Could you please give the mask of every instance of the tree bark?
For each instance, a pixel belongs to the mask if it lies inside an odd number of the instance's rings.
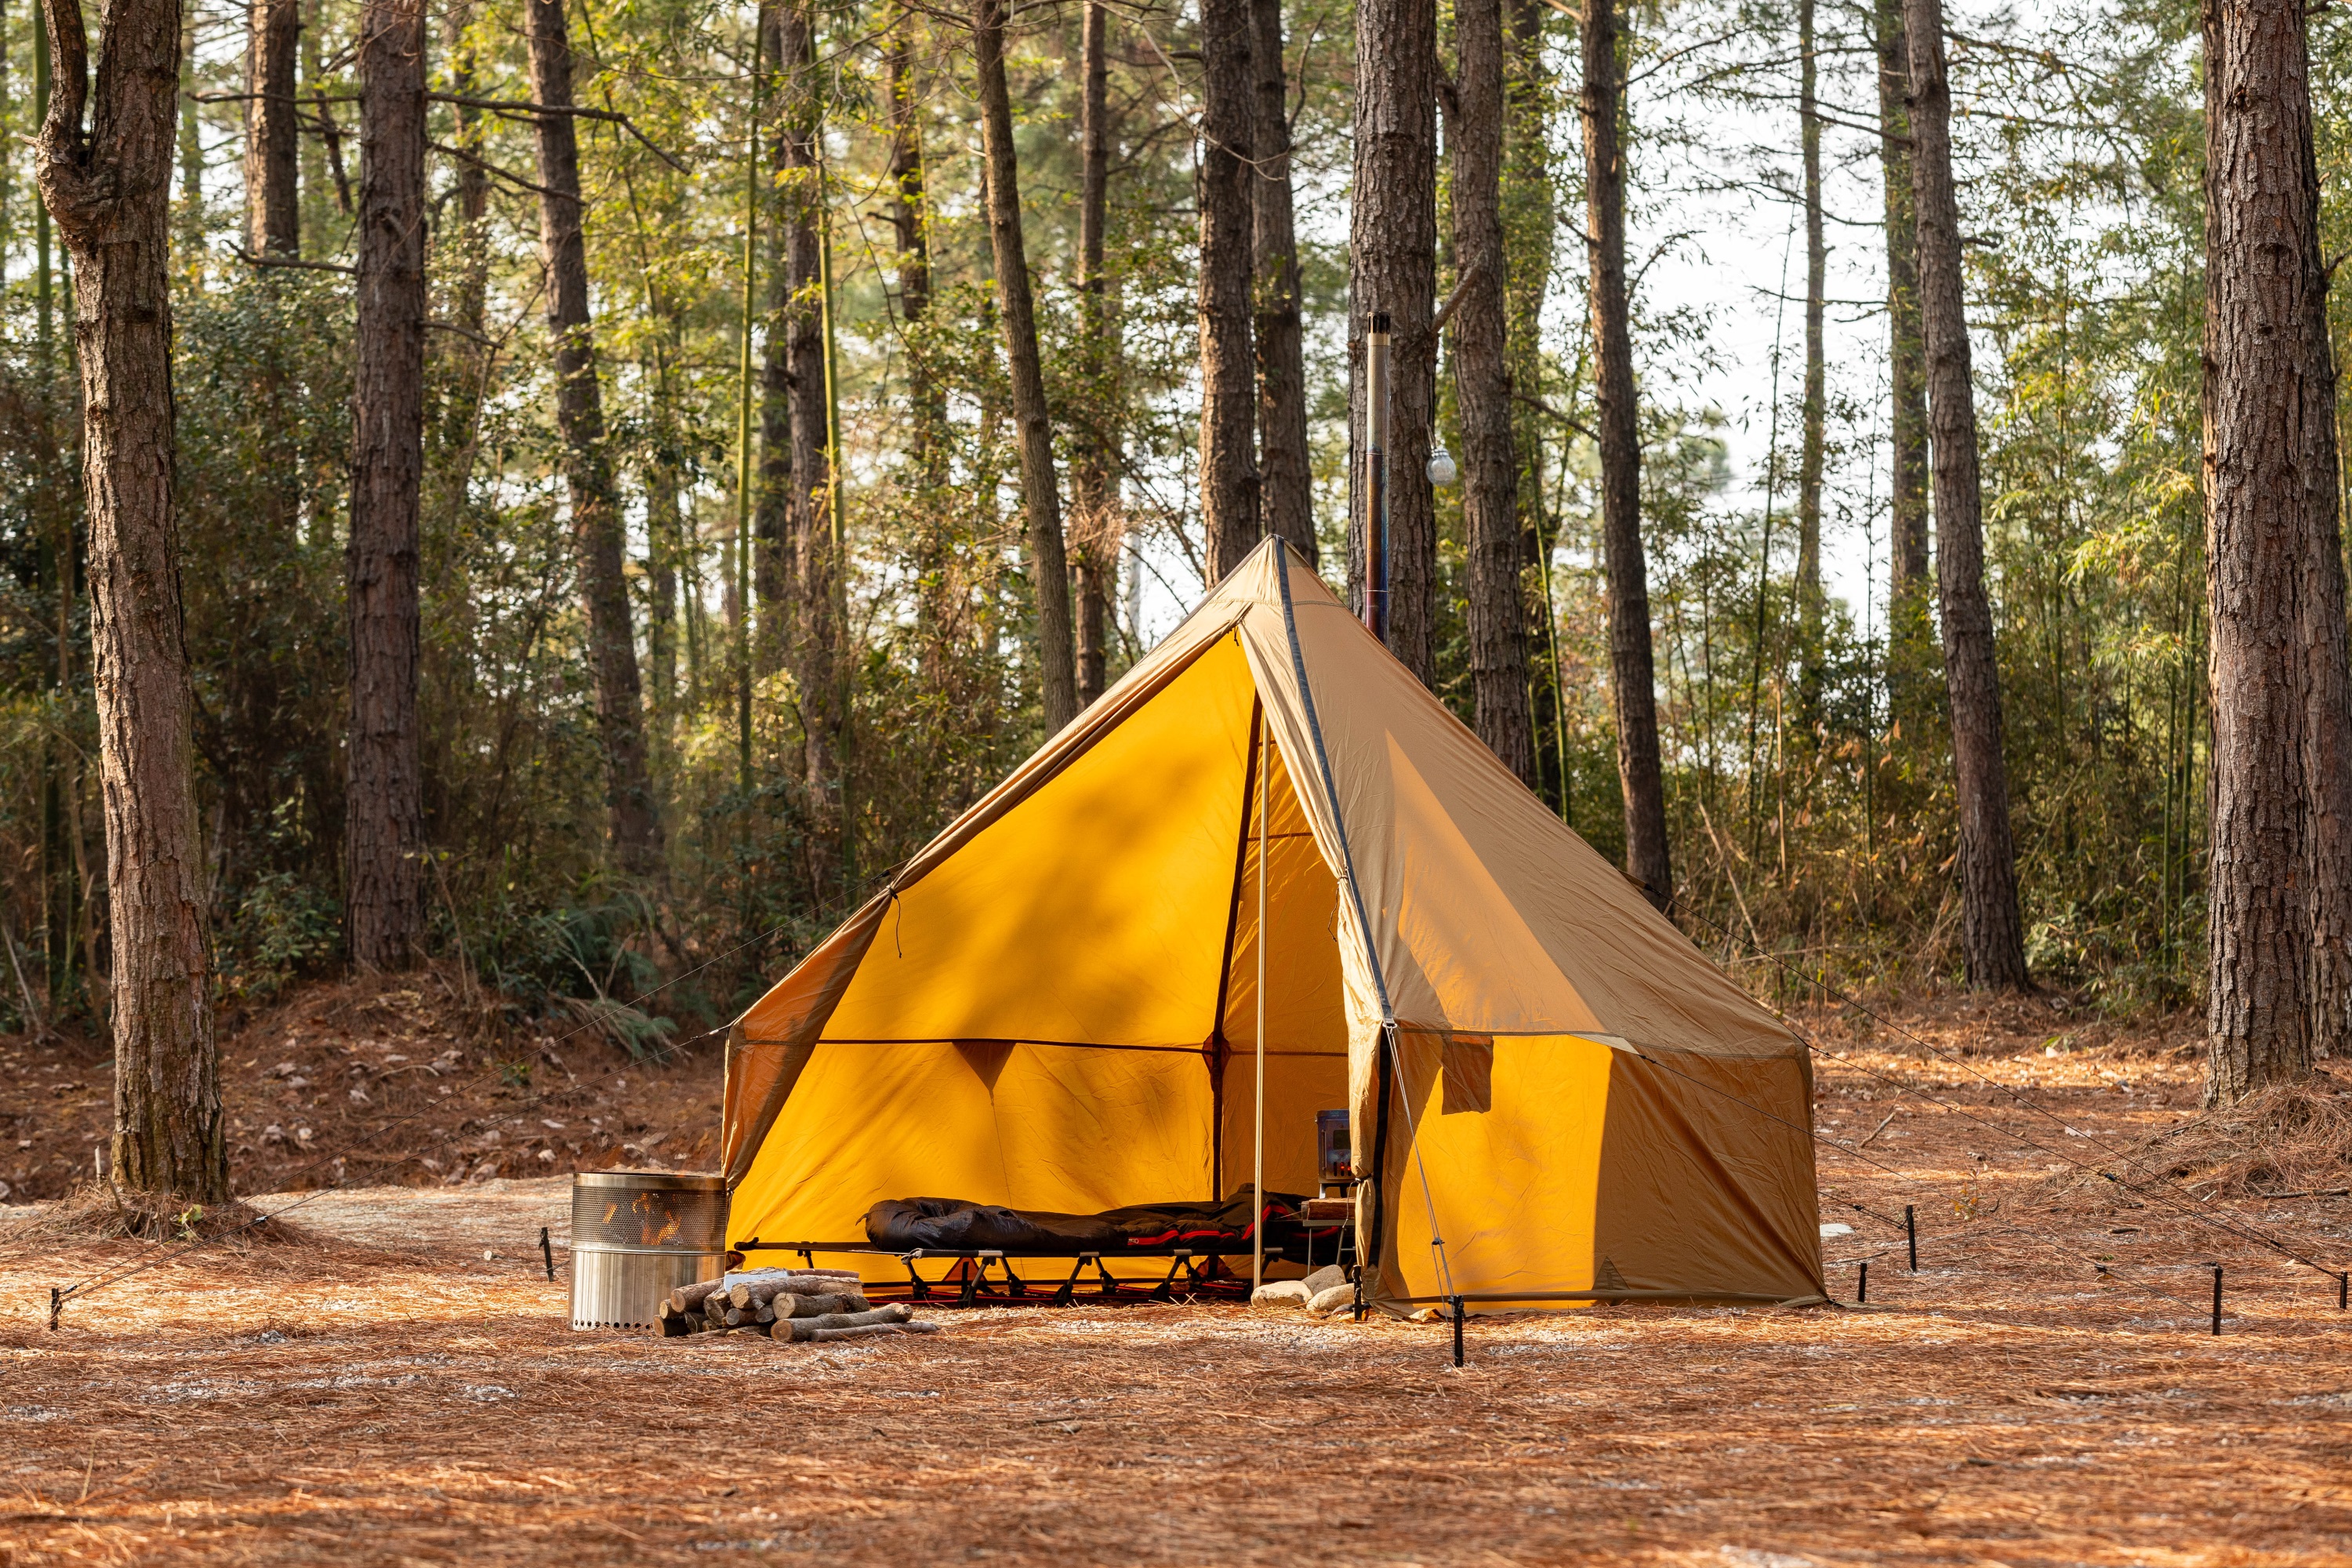
[[[638,674],[624,565],[624,527],[607,452],[593,331],[574,118],[566,112],[534,116],[547,321],[554,347],[559,427],[576,555],[587,615],[589,648],[605,765],[610,836],[625,869],[643,876],[658,868],[660,832],[646,762]],[[525,0],[534,100],[556,110],[572,107],[572,58],[562,0]]]
[[[892,36],[886,56],[891,142],[890,174],[894,197],[889,213],[895,238],[901,320],[910,326],[926,320],[932,289],[928,250],[929,226],[919,91],[913,67],[913,41],[907,23]],[[910,398],[917,411],[917,437],[923,471],[928,476],[933,469],[940,395],[937,378],[929,374],[928,357],[919,348],[911,353]]]
[[[1045,393],[1022,225],[1016,154],[1003,54],[1004,0],[974,0],[973,26],[992,242],[1001,323],[1007,354],[1012,404],[1020,447],[1030,574],[1033,580],[1043,713],[1046,731],[1057,733],[1077,712],[1073,629],[1050,416]]]
[[[1509,0],[1502,211],[1505,218],[1507,357],[1514,398],[1514,450],[1527,470],[1518,492],[1527,647],[1532,676],[1528,688],[1539,779],[1549,758],[1559,776],[1552,803],[1565,816],[1569,796],[1561,729],[1566,709],[1558,693],[1559,669],[1546,652],[1556,645],[1556,631],[1549,622],[1549,559],[1559,528],[1545,513],[1543,468],[1547,427],[1542,411],[1527,400],[1547,397],[1548,364],[1542,343],[1542,316],[1554,259],[1556,202],[1549,137],[1554,82],[1547,58],[1547,30],[1554,13],[1545,0]]]
[[[1077,700],[1083,708],[1100,696],[1107,683],[1108,604],[1120,532],[1112,466],[1118,405],[1113,373],[1113,328],[1108,302],[1105,255],[1111,132],[1108,88],[1108,5],[1089,0],[1082,18],[1081,174],[1079,212],[1079,286],[1088,414],[1079,435],[1080,456],[1073,477],[1074,522],[1072,546],[1078,591],[1076,643]]]
[[[789,166],[782,114],[771,135],[769,184],[761,205],[767,228],[765,338],[760,377],[760,457],[753,508],[753,584],[762,668],[771,668],[797,651],[797,552],[792,537],[793,489],[795,458],[793,438],[791,338],[786,327],[798,285],[786,264],[784,230],[787,187],[795,178]],[[784,29],[777,5],[760,5],[758,47],[772,81],[782,82],[789,67],[781,54]]]
[[[1282,0],[1251,0],[1251,68],[1255,79],[1253,231],[1255,305],[1254,332],[1257,375],[1261,529],[1287,541],[1311,565],[1320,558],[1314,519],[1303,356],[1303,307],[1295,226]]]
[[[1821,568],[1822,510],[1826,440],[1825,312],[1826,261],[1817,86],[1816,0],[1799,0],[1800,119],[1804,215],[1807,240],[1804,372],[1799,493],[1799,549],[1796,584],[1801,637],[1801,700],[1807,726],[1816,721],[1820,707],[1824,606]]]
[[[2315,811],[2333,806],[2333,782],[2305,776],[2341,742],[2334,718],[2312,734],[2314,709],[2343,700],[2341,566],[2314,573],[2323,516],[2334,533],[2333,374],[2325,331],[2326,276],[2316,237],[2317,195],[2304,10],[2291,0],[2207,0],[2203,12],[2208,129],[2204,458],[2213,733],[2210,868],[2209,1102],[2229,1104],[2264,1086],[2308,1077],[2313,1056],[2311,892]]]
[[[2308,489],[2311,521],[2305,569],[2302,636],[2308,669],[2305,774],[2309,799],[2309,915],[2313,936],[2310,1014],[2313,1054],[2316,1057],[2352,1057],[2352,668],[2347,668],[2346,586],[2337,489],[2330,483]],[[2325,279],[2313,294],[2307,342],[2313,345],[2315,378],[2324,383],[2327,423],[2312,437],[2313,457],[2326,475],[2338,471],[2335,429],[2335,374],[2325,318]],[[2315,231],[2306,238],[2315,258],[2319,246]]]
[[[1437,23],[1433,0],[1361,0],[1357,8],[1349,339],[1355,369],[1351,395],[1354,430],[1366,429],[1362,361],[1373,315],[1390,315],[1393,334],[1388,479],[1388,647],[1424,684],[1433,683],[1436,545],[1433,499],[1426,472],[1433,427],[1434,358],[1429,331],[1434,305]],[[1356,609],[1362,606],[1364,553],[1359,516],[1350,543],[1349,577]],[[1366,457],[1360,433],[1351,491],[1362,494]]]
[[[1199,320],[1202,393],[1201,447],[1204,563],[1212,584],[1238,565],[1258,538],[1255,366],[1252,346],[1253,187],[1258,183],[1250,160],[1255,108],[1250,57],[1252,0],[1202,0],[1200,10],[1203,92],[1199,169],[1200,242]]]
[[[37,179],[72,260],[76,340],[83,392],[83,463],[89,520],[92,646],[111,923],[110,1033],[115,1059],[112,1173],[119,1185],[208,1203],[226,1199],[228,1184],[206,939],[207,909],[192,766],[194,696],[185,643],[173,481],[175,462],[168,236],[181,18],[174,0],[113,0],[101,10],[95,105],[89,104],[89,48],[79,0],[47,0],[47,35],[59,70],[37,148]]]
[[[425,514],[442,526],[453,526],[467,509],[479,444],[480,423],[490,357],[485,336],[488,268],[488,175],[479,163],[455,157],[452,162],[456,223],[443,223],[434,237],[435,258],[447,282],[443,315],[457,331],[427,340],[428,360],[439,362],[427,384],[438,386],[441,402],[427,413],[432,439],[424,466],[429,488]],[[453,95],[474,96],[477,85],[475,50],[469,36],[470,5],[450,4],[442,14],[442,33]],[[478,159],[483,151],[483,113],[468,105],[455,106],[455,145]]]
[[[1888,282],[1892,442],[1891,530],[1892,595],[1898,608],[1908,603],[1914,616],[1923,620],[1928,567],[1928,450],[1924,354],[1920,326],[1909,110],[1906,103],[1909,72],[1902,0],[1875,0],[1881,161]]]
[[[1454,322],[1454,365],[1463,450],[1464,508],[1468,559],[1467,626],[1476,731],[1505,766],[1530,788],[1537,783],[1528,689],[1511,387],[1507,361],[1507,266],[1500,205],[1505,95],[1502,0],[1458,0],[1455,7],[1456,106],[1449,122],[1454,248],[1463,281]]]
[[[813,16],[806,0],[785,0],[775,8],[781,109],[779,205],[789,306],[782,320],[792,461],[790,515],[797,592],[795,663],[803,741],[803,777],[813,821],[808,838],[812,884],[824,898],[832,895],[838,865],[845,695],[841,687],[845,664],[841,544],[836,533],[824,331],[823,174],[817,153],[822,117]]]
[[[1674,896],[1656,712],[1654,650],[1640,515],[1641,483],[1637,396],[1633,368],[1624,233],[1624,175],[1622,132],[1624,68],[1616,0],[1586,0],[1581,21],[1582,89],[1580,106],[1585,148],[1591,317],[1595,337],[1595,384],[1604,561],[1609,589],[1611,648],[1628,871],[1662,910]]]
[[[253,253],[293,257],[299,255],[299,127],[295,100],[300,26],[299,0],[255,0],[250,11],[246,118],[245,180],[247,194],[247,246]]]
[[[2028,988],[2004,763],[2001,710],[1993,627],[1984,581],[1980,482],[1957,204],[1951,161],[1941,0],[1906,0],[1916,240],[1925,360],[1931,423],[1934,490],[1945,671],[1951,710],[1967,975],[1973,987],[2009,990]]]
[[[402,970],[414,960],[419,914],[422,784],[419,757],[419,517],[424,435],[425,55],[422,0],[370,0],[361,22],[362,177],[359,205],[353,449],[347,575],[352,716],[347,752],[345,931],[351,956],[363,969]]]

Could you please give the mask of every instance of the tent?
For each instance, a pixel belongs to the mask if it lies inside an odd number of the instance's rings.
[[[1228,1194],[1252,1180],[1262,1107],[1265,1189],[1315,1191],[1317,1111],[1348,1108],[1367,1293],[1392,1310],[1458,1295],[1490,1308],[1634,1299],[1791,1301],[1822,1296],[1806,1049],[1532,795],[1387,651],[1285,544],[1269,540],[1105,695],[954,822],[736,1022],[729,1036],[721,1146],[735,1239],[856,1241],[869,1205],[921,1194],[1065,1213]]]

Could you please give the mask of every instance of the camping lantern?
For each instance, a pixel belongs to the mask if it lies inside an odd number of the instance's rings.
[[[1318,1154],[1318,1180],[1327,1184],[1345,1182],[1352,1177],[1349,1114],[1346,1110],[1329,1110],[1317,1112],[1317,1140]]]
[[[725,1226],[729,1202],[722,1175],[623,1170],[575,1173],[572,1194],[571,1319],[572,1329],[657,1327],[662,1305],[673,1289],[723,1275],[726,1265]]]

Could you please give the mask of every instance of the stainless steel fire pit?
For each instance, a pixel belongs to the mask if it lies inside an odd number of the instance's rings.
[[[659,1306],[674,1288],[720,1276],[725,1269],[728,1199],[722,1176],[624,1170],[575,1173],[572,1196],[571,1317],[573,1330],[658,1327]]]

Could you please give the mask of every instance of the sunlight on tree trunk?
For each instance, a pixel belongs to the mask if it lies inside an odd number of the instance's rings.
[[[192,766],[193,690],[184,625],[175,474],[168,233],[180,36],[178,5],[166,0],[113,0],[100,11],[96,103],[89,103],[89,51],[79,0],[47,0],[47,24],[59,78],[37,142],[37,180],[73,261],[73,298],[84,410],[83,475],[89,509],[92,635],[112,953],[110,1029],[115,1057],[111,1177],[123,1188],[211,1204],[227,1199],[228,1183],[206,929],[208,915]]]
[[[2331,712],[2325,734],[2311,733],[2312,705],[2344,700],[2341,565],[2313,574],[2310,560],[2322,535],[2335,533],[2334,384],[2323,315],[2326,284],[2316,229],[2318,202],[2304,10],[2294,0],[2217,0],[2204,10],[2208,131],[2204,468],[2214,736],[2210,868],[2209,1103],[2231,1104],[2263,1086],[2307,1078],[2313,1062],[2311,893],[2297,886],[2314,871],[2311,802],[2334,805],[2329,782],[2315,790],[2305,771],[2315,763],[2342,763],[2340,721]]]
[[[1950,109],[1940,0],[1906,0],[1919,283],[1933,446],[1934,492],[1946,682],[1949,691],[1958,824],[1958,857],[1968,983],[1979,989],[2013,990],[2029,986],[2017,893],[1993,625],[1985,587],[1978,440],[1948,123]]]
[[[1601,510],[1601,531],[1609,592],[1610,640],[1626,840],[1626,868],[1659,909],[1668,908],[1674,894],[1659,744],[1653,634],[1641,517],[1641,458],[1625,258],[1624,169],[1622,132],[1624,79],[1623,48],[1615,0],[1586,0],[1581,26],[1583,132]]]

